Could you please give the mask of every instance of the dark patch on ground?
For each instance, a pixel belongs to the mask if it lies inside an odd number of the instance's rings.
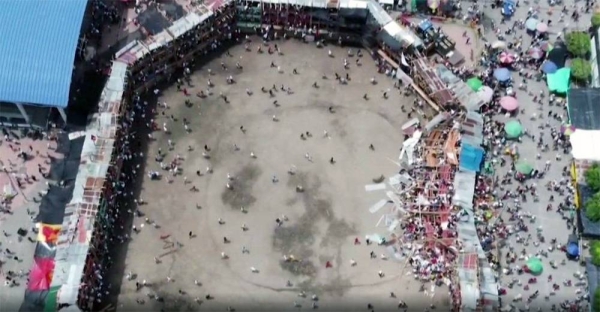
[[[234,179],[228,183],[232,186],[232,189],[224,189],[221,198],[223,203],[234,209],[239,209],[243,207],[247,208],[256,202],[256,198],[252,195],[252,188],[262,173],[262,170],[254,164],[247,164],[238,172],[233,174]]]
[[[286,185],[296,193],[293,197],[287,200],[285,204],[292,205],[301,202],[305,209],[305,213],[296,221],[289,225],[285,223],[275,229],[273,237],[273,246],[275,250],[287,255],[292,254],[300,262],[281,262],[281,268],[295,275],[310,276],[315,276],[317,266],[309,258],[316,253],[312,248],[317,238],[318,231],[317,224],[324,221],[328,224],[327,229],[320,244],[322,246],[339,246],[347,237],[356,233],[355,228],[343,220],[335,218],[330,200],[323,195],[320,189],[322,185],[320,180],[315,176],[310,176],[304,172],[298,172],[289,178]],[[297,186],[303,186],[304,192],[299,193],[295,192]]]
[[[342,124],[338,118],[331,120],[331,124],[336,135],[342,138],[346,137],[348,133],[347,132]]]

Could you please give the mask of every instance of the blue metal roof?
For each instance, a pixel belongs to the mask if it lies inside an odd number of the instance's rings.
[[[86,0],[1,0],[0,5],[0,101],[29,103],[48,106],[65,108],[68,103],[75,54],[87,2]]]

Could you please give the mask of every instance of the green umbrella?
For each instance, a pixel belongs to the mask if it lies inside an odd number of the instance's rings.
[[[476,92],[480,90],[483,86],[483,82],[479,79],[475,77],[468,79],[466,82],[469,87],[474,91]]]
[[[543,271],[543,265],[540,259],[535,257],[530,259],[529,259],[526,264],[527,267],[532,274],[536,275],[540,275]]]
[[[523,130],[523,129],[519,121],[515,120],[511,120],[505,124],[504,128],[507,138],[512,139],[517,138],[522,134]]]
[[[532,165],[523,161],[520,161],[515,164],[515,168],[517,172],[521,173],[526,175],[531,173],[534,169]]]

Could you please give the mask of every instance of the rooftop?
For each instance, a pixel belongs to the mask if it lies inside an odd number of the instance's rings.
[[[84,15],[87,4],[87,0],[71,0],[51,1],[29,0],[2,0],[0,4],[0,30],[3,42],[0,46],[0,86],[0,101],[28,103],[63,108],[67,106],[73,69],[74,58]]]

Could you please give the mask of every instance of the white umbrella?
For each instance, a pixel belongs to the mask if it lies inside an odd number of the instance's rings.
[[[495,49],[503,49],[507,47],[507,44],[503,41],[499,41],[499,40],[492,43],[491,47]]]

